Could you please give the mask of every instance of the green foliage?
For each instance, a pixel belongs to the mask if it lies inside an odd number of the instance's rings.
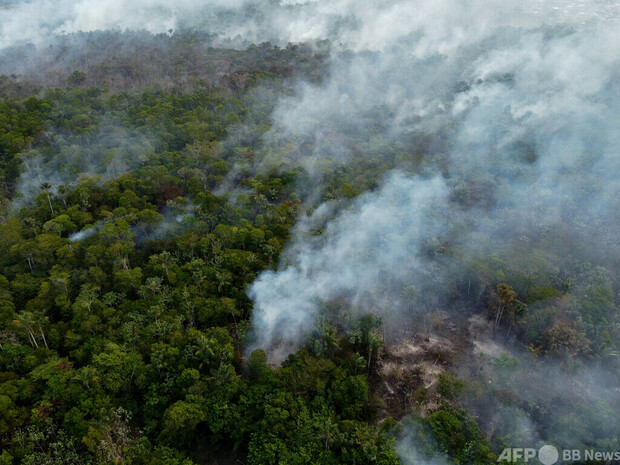
[[[0,128],[5,194],[11,196],[17,184],[21,157],[35,165],[43,177],[49,170],[69,180],[65,185],[41,184],[26,207],[0,227],[0,303],[1,323],[0,378],[2,385],[0,430],[11,447],[1,460],[70,463],[190,464],[198,445],[206,443],[235,447],[253,463],[397,463],[390,440],[369,424],[369,384],[363,372],[375,360],[381,341],[375,319],[361,321],[358,360],[352,369],[347,356],[339,361],[341,336],[326,323],[312,352],[302,351],[276,371],[267,365],[265,353],[255,351],[244,364],[240,354],[251,306],[245,291],[260,271],[275,265],[294,224],[301,194],[297,183],[307,175],[301,167],[241,181],[254,190],[233,205],[210,191],[228,174],[230,166],[253,154],[255,141],[232,149],[224,144],[230,125],[245,124],[264,132],[271,106],[249,110],[243,99],[254,99],[249,90],[229,93],[222,89],[201,87],[186,93],[149,89],[136,93],[109,94],[81,88],[94,79],[92,72],[74,71],[67,81],[77,88],[46,90],[40,99],[7,99]],[[104,181],[100,175],[121,164],[125,171]],[[44,126],[51,132],[63,131],[65,138],[52,139],[42,136]],[[54,429],[44,444],[38,439],[45,424]],[[351,185],[340,193],[346,198],[358,194],[360,188]]]
[[[429,425],[434,437],[445,453],[452,457],[455,462],[461,464],[483,464],[495,461],[495,455],[491,452],[489,442],[483,435],[475,421],[469,417],[465,410],[457,409],[444,405],[441,409],[430,415],[425,421]]]
[[[449,400],[456,400],[463,392],[466,386],[464,381],[461,380],[453,374],[447,372],[439,374],[437,381],[437,392],[443,397]]]
[[[265,43],[242,50],[209,47],[212,38],[196,33],[180,33],[137,39],[145,58],[126,56],[122,33],[97,32],[84,42],[89,59],[69,57],[66,70],[41,70],[41,76],[60,80],[64,89],[43,87],[36,77],[0,78],[0,439],[3,448],[0,463],[112,463],[189,465],[210,460],[211,446],[246,457],[249,464],[396,464],[392,437],[377,424],[377,364],[383,343],[381,320],[369,315],[359,320],[347,316],[346,330],[325,320],[314,329],[305,347],[274,370],[261,350],[242,358],[252,305],[245,291],[261,271],[275,268],[302,206],[326,198],[347,205],[362,193],[376,188],[382,176],[399,161],[415,172],[425,161],[424,146],[441,146],[441,135],[412,134],[412,141],[390,142],[371,128],[331,136],[346,138],[360,155],[353,164],[327,158],[317,160],[315,168],[325,179],[319,192],[311,174],[296,164],[312,145],[269,147],[271,168],[253,176],[251,168],[265,150],[260,141],[271,128],[271,114],[281,95],[289,95],[296,74],[316,83],[324,76],[324,57],[312,48],[294,44],[284,49]],[[498,336],[530,348],[533,357],[550,357],[566,366],[582,358],[616,361],[619,339],[616,264],[602,259],[595,265],[568,246],[570,236],[551,229],[529,239],[528,246],[489,245],[498,253],[471,257],[436,274],[445,277],[452,294],[444,301],[407,283],[397,290],[412,315],[456,302],[487,310]],[[476,421],[455,405],[469,395],[469,385],[448,372],[438,376],[437,393],[451,404],[428,414],[421,435],[460,463],[487,463],[494,459]],[[490,361],[490,367],[501,389],[513,388],[519,361],[505,354]],[[464,206],[487,205],[484,189],[464,184],[454,188],[453,200]],[[583,435],[597,426],[576,413],[562,429]],[[97,38],[118,44],[115,57],[101,57]],[[439,240],[424,253],[451,255],[451,244]],[[422,387],[413,392],[413,404],[426,403],[434,392]],[[591,436],[612,445],[613,435],[594,431]],[[600,405],[597,412],[617,412],[617,406]],[[231,186],[230,194],[216,195],[222,185]]]

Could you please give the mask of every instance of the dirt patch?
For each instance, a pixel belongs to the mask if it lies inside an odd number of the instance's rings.
[[[387,345],[382,349],[378,363],[376,391],[385,402],[385,410],[383,414],[388,414],[392,417],[398,419],[415,411],[423,415],[439,407],[435,394],[437,378],[447,367],[454,355],[455,344],[447,338],[434,335],[419,334],[411,338],[404,339],[396,343]]]
[[[492,323],[480,315],[473,315],[469,320],[469,325],[468,330],[473,346],[473,355],[484,355],[490,357],[498,357],[503,351],[502,347],[492,339]]]
[[[371,381],[374,391],[380,396],[384,403],[379,419],[389,414],[392,418],[399,419],[413,412],[424,416],[440,407],[444,400],[437,392],[437,382],[440,374],[448,370],[458,376],[466,378],[478,376],[486,360],[500,356],[506,349],[493,339],[492,322],[480,314],[471,314],[463,310],[449,313],[438,311],[428,315],[418,326],[418,332],[385,345],[379,354],[377,370]]]

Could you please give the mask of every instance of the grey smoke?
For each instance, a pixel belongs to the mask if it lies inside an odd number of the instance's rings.
[[[144,235],[145,239],[153,240],[165,237],[174,237],[180,235],[183,231],[193,228],[195,215],[193,211],[193,206],[190,202],[186,205],[178,206],[174,205],[175,201],[169,201],[167,206],[161,212],[162,217],[153,231],[151,231]]]
[[[414,421],[409,421],[404,426],[400,434],[401,438],[396,447],[396,452],[402,465],[447,465],[451,463],[450,459],[446,456],[434,442],[427,443],[427,449],[422,449],[416,440],[422,435],[424,435],[424,429],[422,425]],[[428,433],[425,438],[428,442]]]
[[[348,0],[269,3],[212,1],[206,8],[196,1],[167,2],[143,0],[130,4],[109,0],[101,2],[32,0],[5,7],[0,18],[0,48],[27,42],[43,44],[50,35],[83,30],[138,28],[156,32],[195,27],[233,37],[239,34],[251,41],[273,40],[280,43],[328,39],[334,44],[329,75],[320,84],[300,83],[294,95],[281,101],[273,115],[273,128],[265,137],[265,152],[255,170],[301,164],[320,181],[327,161],[350,166],[367,153],[355,146],[357,136],[380,158],[385,141],[400,141],[417,132],[443,131],[445,153],[424,161],[420,167],[396,161],[376,192],[364,194],[351,204],[323,203],[311,216],[302,218],[278,270],[262,273],[249,291],[255,303],[253,316],[254,348],[264,348],[278,362],[302,345],[326,302],[344,298],[358,314],[370,312],[385,316],[436,309],[452,290],[454,269],[472,257],[514,246],[563,223],[592,251],[617,257],[620,150],[620,35],[618,2],[601,0],[579,3],[566,0],[516,2],[469,0],[408,1],[402,0],[358,1]],[[480,186],[481,195],[472,205],[465,205],[458,199]],[[402,286],[414,288],[420,297],[412,306],[402,294]],[[594,373],[582,384],[593,387],[592,379],[604,379],[606,374]],[[594,401],[609,394],[592,390]],[[524,397],[536,400],[538,393],[524,391]],[[284,143],[290,144],[290,151],[275,150]],[[445,242],[451,245],[450,255],[443,248]],[[559,392],[554,384],[548,392]]]
[[[620,51],[619,4],[612,2],[589,2],[585,7],[569,2],[438,2],[380,2],[380,6],[342,2],[322,7],[347,20],[335,34],[353,53],[333,53],[329,77],[321,84],[300,84],[295,95],[281,101],[275,112],[273,129],[266,135],[263,166],[271,169],[300,163],[320,180],[332,163],[353,166],[369,152],[359,149],[360,140],[370,148],[377,139],[396,143],[423,131],[444,133],[444,153],[424,159],[421,165],[396,161],[376,192],[364,194],[350,205],[324,203],[310,217],[302,217],[278,269],[261,274],[248,292],[254,301],[253,325],[254,343],[247,349],[264,348],[276,364],[301,347],[329,301],[345,301],[353,315],[376,314],[392,322],[440,308],[454,291],[461,266],[474,258],[513,249],[560,230],[580,245],[572,252],[582,260],[619,259],[617,239],[620,205],[620,107]],[[592,440],[566,428],[574,424],[573,413],[587,411],[587,404],[613,405],[615,378],[605,366],[583,368],[579,376],[562,375],[552,362],[538,367],[518,352],[524,368],[520,374],[536,388],[517,388],[523,402],[543,402],[558,409],[546,418],[553,438],[564,443]],[[525,414],[514,407],[482,408],[491,417],[516,419],[504,432],[535,441],[542,439]],[[557,273],[566,263],[546,263],[542,255],[539,263],[525,263],[537,273]],[[611,433],[615,425],[607,419],[588,415],[591,431]],[[583,393],[582,404],[569,410],[562,400],[565,393]],[[570,291],[579,296],[592,282],[584,276],[583,283]],[[412,305],[402,293],[409,287],[419,296]],[[284,141],[292,145],[290,151],[277,151]],[[330,30],[323,22],[313,30]],[[382,157],[380,149],[369,156]]]
[[[388,288],[382,293],[380,287],[395,287],[407,279],[424,289],[436,285],[431,266],[424,261],[421,245],[426,241],[434,240],[444,229],[442,216],[446,214],[447,187],[442,179],[411,179],[397,172],[387,178],[385,186],[380,192],[367,194],[359,198],[351,209],[339,213],[337,218],[328,223],[323,236],[310,240],[306,224],[318,223],[325,210],[321,209],[298,226],[298,240],[292,244],[284,260],[292,264],[277,272],[267,271],[256,280],[249,293],[255,302],[253,325],[257,338],[255,347],[268,348],[272,360],[280,360],[303,344],[303,334],[312,327],[322,303],[330,299],[345,297],[355,306],[367,311],[384,309]]]
[[[353,147],[324,143],[331,127],[363,129],[377,107],[386,107],[383,135],[394,140],[414,130],[430,130],[450,125],[447,169],[426,161],[425,171],[435,176],[440,172],[454,195],[476,183],[483,185],[493,207],[477,205],[467,211],[447,201],[447,195],[427,199],[428,205],[414,199],[408,189],[418,190],[419,178],[399,175],[388,177],[379,193],[362,197],[353,208],[342,213],[327,227],[325,240],[319,247],[299,233],[278,272],[264,272],[250,290],[256,304],[254,316],[258,345],[270,346],[274,335],[278,334],[278,346],[293,349],[303,342],[302,335],[313,323],[318,303],[342,293],[354,294],[353,304],[360,300],[359,293],[371,295],[386,282],[374,272],[417,256],[424,240],[444,229],[459,237],[460,253],[470,257],[483,250],[492,251],[513,238],[514,231],[540,232],[561,220],[597,227],[604,216],[616,210],[617,202],[620,137],[618,132],[620,113],[614,102],[620,97],[620,51],[617,46],[618,31],[616,22],[599,21],[560,27],[543,23],[546,17],[516,16],[512,22],[529,26],[505,26],[506,20],[490,8],[470,1],[468,7],[442,2],[447,14],[433,9],[408,37],[399,26],[379,32],[383,52],[365,53],[333,63],[330,78],[323,85],[301,85],[296,97],[283,101],[274,114],[274,129],[266,139],[311,141],[309,152],[293,151],[310,170],[322,157],[353,163]],[[443,218],[428,225],[427,236],[399,229],[399,221],[417,212],[423,216],[428,208],[445,212]],[[398,240],[379,251],[374,249],[381,230],[386,234],[403,234],[404,249]],[[534,159],[519,159],[523,146],[535,153]],[[391,29],[395,30],[391,49],[385,45]],[[391,206],[381,203],[384,195],[395,200]],[[376,219],[367,214],[381,204]],[[428,33],[434,26],[447,35]],[[360,268],[357,256],[369,257]],[[418,49],[424,58],[411,54]],[[267,160],[276,165],[289,162]]]
[[[193,0],[170,2],[158,0],[142,0],[129,3],[116,0],[93,1],[89,0],[64,0],[58,1],[42,0],[12,2],[8,5],[4,6],[0,18],[0,49],[16,44],[31,42],[37,44],[43,43],[55,34],[112,29],[146,30],[155,33],[163,33],[176,28],[183,19],[190,19],[199,7],[200,3]],[[208,11],[216,11],[225,6],[229,8],[241,5],[242,1],[210,1]]]
[[[462,2],[447,0],[424,2],[416,0],[391,0],[369,1],[338,0],[334,1],[313,0],[303,1],[214,0],[207,2],[188,0],[172,2],[160,0],[141,0],[129,3],[116,0],[95,1],[91,0],[18,0],[0,4],[0,49],[20,43],[44,44],[52,36],[56,34],[112,29],[146,30],[153,33],[163,33],[181,28],[196,28],[230,37],[240,35],[253,42],[272,40],[281,43],[328,39],[356,50],[380,50],[392,46],[394,42],[418,34],[419,38],[411,52],[420,57],[440,53],[449,53],[467,41],[476,41],[485,35],[491,26],[506,24],[519,26],[549,21],[560,23],[580,24],[595,20],[618,20],[618,4],[613,1],[600,0],[578,3],[567,0],[528,0],[516,2],[469,0]]]
[[[100,228],[96,226],[90,226],[78,232],[72,233],[68,238],[70,242],[78,242],[83,240],[97,233]]]
[[[12,202],[12,208],[18,209],[24,206],[40,193],[42,184],[47,183],[51,185],[50,192],[55,194],[61,185],[74,185],[79,182],[81,176],[96,177],[101,182],[115,178],[136,166],[150,153],[154,151],[152,136],[120,125],[111,118],[103,116],[86,142],[80,139],[70,139],[64,134],[50,134],[53,138],[52,146],[59,154],[51,157],[33,148],[23,153],[23,170],[17,185],[17,193]]]

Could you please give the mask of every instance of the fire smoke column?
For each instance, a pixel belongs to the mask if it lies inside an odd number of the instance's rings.
[[[342,211],[328,225],[323,235],[312,241],[299,237],[282,261],[293,264],[284,266],[278,271],[263,272],[249,290],[255,305],[252,324],[254,341],[248,349],[265,349],[272,362],[278,363],[303,344],[305,334],[314,324],[322,302],[337,298],[344,298],[355,308],[362,311],[381,310],[385,293],[385,282],[400,282],[405,277],[419,280],[419,285],[424,286],[426,266],[420,252],[423,242],[440,234],[444,228],[440,219],[447,207],[447,187],[441,178],[422,179],[409,177],[396,171],[387,177],[381,190],[361,196],[350,209]]]

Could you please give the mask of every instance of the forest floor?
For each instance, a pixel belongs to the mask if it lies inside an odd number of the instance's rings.
[[[385,402],[385,410],[380,418],[388,414],[393,418],[399,419],[416,409],[423,415],[439,407],[434,398],[434,393],[436,389],[437,377],[447,368],[454,353],[455,345],[453,341],[438,335],[426,335],[419,333],[413,337],[385,346],[381,352],[377,372],[380,379],[374,386],[376,391]]]
[[[376,373],[372,380],[374,390],[384,402],[377,417],[381,422],[387,415],[398,420],[414,412],[422,416],[427,415],[440,407],[442,401],[441,396],[437,394],[437,382],[440,374],[447,371],[460,371],[467,367],[473,370],[480,358],[499,356],[502,352],[501,346],[492,339],[492,323],[481,314],[474,314],[457,321],[445,319],[444,323],[431,333],[418,332],[414,335],[386,345],[381,349]],[[456,364],[461,365],[458,370],[454,370]]]

